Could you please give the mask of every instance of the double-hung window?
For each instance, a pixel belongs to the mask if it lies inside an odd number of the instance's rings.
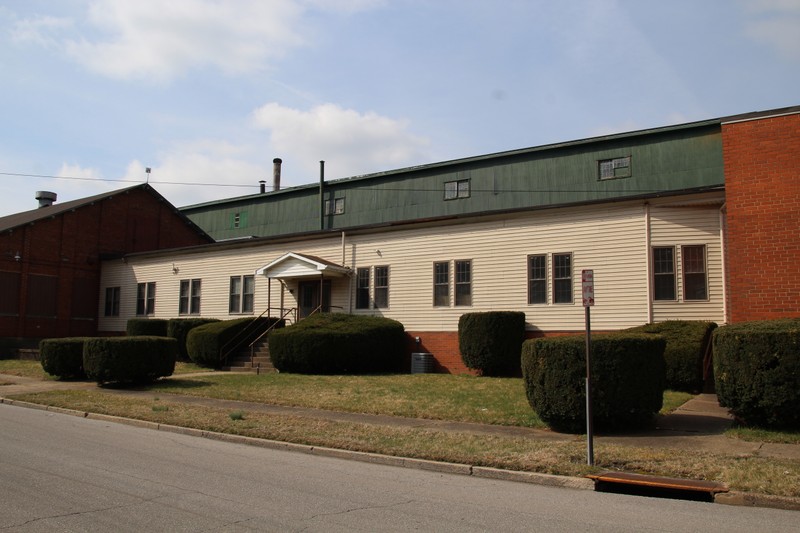
[[[233,276],[230,278],[229,301],[229,314],[251,314],[254,310],[254,304],[255,280],[253,275],[246,275],[242,276]]]
[[[539,255],[532,255],[528,256],[528,304],[547,304],[547,266],[546,255],[541,254]]]
[[[472,304],[472,294],[471,287],[472,281],[471,276],[471,260],[455,260],[455,306],[468,306]]]
[[[369,309],[370,269],[369,267],[363,267],[361,268],[357,268],[356,275],[356,309]]]
[[[120,287],[107,287],[105,293],[104,317],[119,316],[120,306]]]
[[[200,314],[201,280],[199,279],[192,279],[190,280],[180,280],[179,301],[179,314]]]
[[[676,300],[675,250],[674,247],[669,246],[667,247],[653,247],[653,254],[652,263],[653,273],[653,300]]]
[[[449,262],[436,262],[434,265],[434,300],[433,305],[445,307],[450,305],[449,298]]]
[[[156,284],[155,282],[137,283],[137,293],[136,314],[139,316],[153,315],[155,310]]]
[[[653,299],[657,301],[678,301],[678,282],[680,278],[682,286],[680,292],[684,301],[708,300],[708,286],[706,252],[706,245],[685,245],[680,247],[680,261],[676,255],[677,248],[673,246],[661,246],[652,248],[653,291]],[[680,273],[678,269],[677,264],[680,264]]]
[[[553,265],[553,303],[572,303],[573,299],[572,274],[572,253],[560,253],[552,255]]]
[[[704,300],[708,299],[706,263],[706,250],[704,245],[691,245],[681,247],[683,274],[683,293],[685,301],[694,300]]]
[[[454,299],[454,306],[468,306],[472,305],[472,260],[456,260],[452,262],[454,275],[452,276]],[[451,277],[450,273],[451,261],[434,262],[433,282],[434,296],[433,306],[438,307],[449,307],[451,304],[450,298],[451,284]]]
[[[374,285],[374,307],[380,309],[389,308],[389,266],[375,266]]]

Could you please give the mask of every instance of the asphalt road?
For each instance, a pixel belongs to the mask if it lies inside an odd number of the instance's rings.
[[[800,515],[796,512],[606,494],[438,473],[259,448],[0,404],[0,532],[109,531],[400,531],[415,530],[445,532],[486,531],[798,531]]]

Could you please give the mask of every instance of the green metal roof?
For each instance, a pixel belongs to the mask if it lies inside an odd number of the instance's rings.
[[[724,185],[721,128],[719,119],[516,150],[329,181],[324,183],[323,200],[343,199],[344,213],[322,216],[319,183],[185,207],[182,212],[217,240],[254,236],[279,236],[325,230],[339,230],[416,220],[549,207],[663,195],[672,192],[707,189]],[[599,179],[599,161],[628,158],[627,177]],[[468,198],[445,199],[445,183],[467,181],[469,189]]]

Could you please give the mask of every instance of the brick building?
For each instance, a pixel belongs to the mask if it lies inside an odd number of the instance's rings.
[[[800,226],[800,113],[796,107],[770,115],[743,116],[722,124],[723,153],[724,157],[727,232],[726,250],[728,321],[733,322],[800,316],[800,242],[797,237]]]
[[[97,330],[100,267],[103,260],[122,257],[128,253],[211,243],[211,238],[187,218],[149,185],[144,184],[74,201],[51,204],[54,194],[44,193],[38,209],[0,218],[0,338],[7,349],[14,346],[34,346],[39,339],[51,337],[94,335]]]

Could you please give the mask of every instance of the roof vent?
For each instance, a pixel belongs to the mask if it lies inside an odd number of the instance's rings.
[[[273,161],[273,192],[280,190],[281,172],[281,168],[282,160],[279,158],[274,158]]]
[[[36,201],[37,199],[39,203],[39,208],[48,207],[52,205],[57,199],[57,195],[55,192],[45,191],[37,191],[35,194]]]

